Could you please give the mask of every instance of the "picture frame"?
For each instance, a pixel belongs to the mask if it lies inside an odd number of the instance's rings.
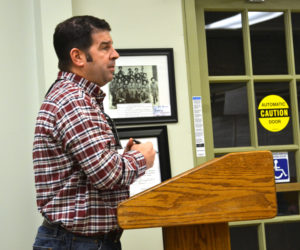
[[[120,56],[116,61],[114,77],[112,81],[101,88],[107,95],[104,101],[104,108],[111,118],[115,121],[116,125],[126,125],[177,122],[177,108],[175,82],[173,48],[159,48],[155,49],[117,49]]]
[[[153,143],[153,146],[157,153],[156,154],[154,163],[153,167],[147,170],[144,176],[137,179],[130,187],[130,197],[156,185],[170,178],[171,178],[171,173],[169,151],[168,143],[167,126],[157,126],[155,127],[146,127],[118,128],[118,134],[123,148],[125,148],[129,138],[133,138],[138,141],[142,143],[149,141]],[[119,149],[119,153],[122,153],[123,149]]]

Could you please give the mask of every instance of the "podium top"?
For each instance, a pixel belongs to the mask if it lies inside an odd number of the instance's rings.
[[[253,152],[232,153],[208,162],[183,173],[154,187],[134,196],[118,205],[118,222],[121,227],[125,229],[157,227],[162,227],[186,225],[215,223],[224,222],[270,218],[276,216],[277,212],[277,207],[272,154],[268,151],[257,151]]]

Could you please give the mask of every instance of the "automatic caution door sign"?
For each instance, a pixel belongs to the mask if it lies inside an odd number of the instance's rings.
[[[264,128],[269,131],[274,132],[278,132],[284,129],[287,125],[290,119],[289,112],[289,107],[286,101],[281,97],[277,95],[269,95],[265,97],[264,97],[260,103],[258,109],[258,113],[259,121]]]

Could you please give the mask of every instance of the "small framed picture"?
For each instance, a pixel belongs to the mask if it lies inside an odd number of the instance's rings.
[[[161,183],[161,182],[171,178],[171,174],[169,152],[168,143],[167,126],[158,126],[156,127],[150,127],[128,128],[118,128],[118,134],[123,148],[125,148],[129,138],[133,138],[137,140],[142,143],[149,141],[153,143],[154,149],[157,151],[153,167],[147,170],[144,176],[137,179],[130,187],[130,196],[134,195]],[[120,149],[119,153],[123,153],[123,149]]]
[[[103,87],[103,90],[107,95],[104,101],[104,108],[107,114],[115,121],[116,125],[148,124],[151,123],[177,122],[177,111],[173,53],[173,49],[168,48],[164,49],[117,49],[120,57],[116,62],[115,72],[113,80]]]

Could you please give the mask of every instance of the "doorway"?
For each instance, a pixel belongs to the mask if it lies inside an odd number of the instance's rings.
[[[300,239],[299,193],[300,189],[300,157],[299,146],[300,142],[299,117],[300,75],[300,2],[296,0],[279,1],[275,0],[267,0],[259,2],[246,1],[198,0],[193,1],[183,0],[184,13],[186,26],[186,38],[191,96],[202,96],[202,101],[206,151],[206,157],[197,157],[196,152],[194,157],[195,165],[227,153],[260,150],[270,150],[277,160],[276,164],[282,159],[286,160],[288,168],[287,179],[276,179],[276,184],[278,207],[278,215],[273,219],[230,223],[232,250],[266,250],[299,249]],[[268,98],[281,100],[272,102],[283,106],[270,108],[266,106]]]

